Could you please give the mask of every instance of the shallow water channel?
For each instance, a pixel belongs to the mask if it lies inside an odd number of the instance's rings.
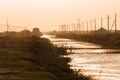
[[[79,70],[80,69],[82,73],[86,75],[90,75],[95,78],[99,80],[120,80],[120,49],[102,49],[101,46],[85,42],[77,41],[69,39],[61,38],[57,38],[54,36],[46,35],[42,36],[45,37],[49,39],[52,43],[58,46],[64,46],[66,47],[79,48],[77,49],[72,50],[72,53],[74,54],[70,54],[66,57],[69,57],[73,60],[68,64],[70,64],[72,69],[77,70]],[[70,52],[70,50],[67,51]]]

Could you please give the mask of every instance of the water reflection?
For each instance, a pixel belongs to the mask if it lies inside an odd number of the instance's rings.
[[[69,57],[73,60],[68,64],[70,64],[72,69],[74,70],[78,70],[81,69],[82,73],[86,74],[87,75],[91,75],[95,78],[101,80],[119,80],[120,78],[120,50],[118,49],[75,49],[77,50],[73,50],[71,51],[75,54],[70,54],[66,57]],[[71,46],[75,48],[100,48],[101,46],[89,43],[76,41],[68,39],[57,38],[53,37],[49,37],[49,38],[55,45],[59,46],[63,46],[63,45],[67,47],[71,47]],[[69,50],[68,51],[69,53]]]

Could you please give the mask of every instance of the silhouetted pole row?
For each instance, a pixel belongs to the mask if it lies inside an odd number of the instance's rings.
[[[64,24],[59,26],[59,31],[64,32],[68,32],[79,33],[83,33],[96,32],[97,30],[97,22],[95,17],[94,20],[90,20],[89,22],[87,21],[86,23],[84,22],[81,23],[80,19],[78,19],[77,25],[76,23],[68,24]],[[112,25],[110,29],[110,17],[108,14],[107,19],[107,31],[110,32],[114,30],[114,32],[117,32],[117,14],[115,13],[113,24]],[[106,27],[103,25],[103,19],[101,16],[100,21],[100,27],[102,28]],[[112,28],[115,27],[115,29]]]
[[[0,32],[3,32],[8,31],[6,32],[14,31],[18,31],[25,30],[27,28],[18,26],[11,25],[7,25],[1,24],[0,27]]]
[[[25,30],[27,28],[25,27],[12,25],[9,24],[8,18],[6,21],[6,24],[0,24],[0,32],[6,32],[4,31],[8,32],[13,31],[18,31]]]

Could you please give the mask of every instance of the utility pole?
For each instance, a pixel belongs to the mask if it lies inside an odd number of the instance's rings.
[[[89,28],[88,24],[88,20],[87,23],[87,34],[88,32],[88,26]]]
[[[72,22],[71,27],[72,27],[72,31],[74,34],[74,24]]]
[[[107,18],[108,22],[108,32],[110,32],[109,27],[109,18],[110,20],[109,14]]]
[[[94,19],[94,24],[95,30],[96,32],[96,19]]]
[[[62,32],[63,29],[61,24],[59,27],[60,32]]]
[[[78,19],[78,22],[79,32],[80,34],[81,28],[80,19]]]
[[[7,21],[7,31],[9,31],[9,27],[8,18]]]
[[[117,32],[117,14],[115,12],[115,32]]]
[[[66,24],[64,25],[65,29],[65,34],[67,32],[67,28]]]
[[[67,32],[67,25],[65,23],[65,32]]]
[[[91,30],[92,33],[92,20],[90,20]]]
[[[69,32],[69,24],[67,24],[67,32]]]
[[[61,30],[63,33],[63,25],[61,25]]]
[[[69,33],[71,31],[70,24],[68,24],[69,29]]]
[[[2,32],[2,23],[1,25],[1,34]]]
[[[61,26],[59,25],[58,31],[60,32],[61,30]]]
[[[84,32],[84,22],[82,23],[83,29],[83,34]]]
[[[65,27],[63,23],[63,32],[65,32]]]
[[[59,28],[60,32],[62,32],[62,25],[60,25]]]
[[[69,32],[69,25],[67,23],[67,32]]]
[[[75,35],[76,28],[75,24],[73,22],[74,33]]]
[[[16,32],[17,30],[17,26],[15,24],[14,29]]]
[[[101,28],[103,28],[103,18],[101,16]]]

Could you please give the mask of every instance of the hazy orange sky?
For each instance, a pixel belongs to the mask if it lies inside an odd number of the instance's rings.
[[[35,27],[39,27],[42,31],[49,30],[57,29],[60,24],[68,23],[72,23],[77,22],[78,17],[81,21],[85,21],[96,18],[99,20],[100,17],[106,18],[109,13],[111,15],[109,16],[114,16],[114,13],[116,13],[118,14],[118,18],[120,19],[119,14],[120,16],[120,0],[0,0],[0,23],[6,23],[6,18],[8,18],[10,24],[18,25],[22,25],[26,26],[30,28]]]

